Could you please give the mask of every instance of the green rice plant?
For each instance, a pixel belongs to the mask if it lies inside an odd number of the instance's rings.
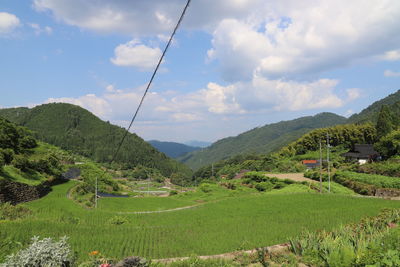
[[[212,255],[234,251],[238,248],[245,250],[283,243],[297,236],[305,229],[312,231],[322,230],[329,231],[339,225],[355,222],[366,216],[375,216],[383,208],[400,208],[400,202],[378,199],[362,198],[342,195],[309,193],[284,194],[256,193],[255,189],[249,188],[230,190],[216,184],[212,194],[192,191],[171,197],[157,198],[100,198],[97,209],[86,209],[66,197],[69,189],[78,182],[71,181],[55,186],[46,197],[24,204],[32,211],[32,216],[13,221],[0,222],[0,240],[12,240],[25,246],[29,244],[31,236],[38,235],[59,238],[67,234],[71,246],[78,254],[78,263],[90,260],[88,253],[92,251],[100,251],[109,258],[120,259],[134,255],[150,259],[189,256],[193,254],[200,255]],[[115,216],[122,216],[129,222],[114,227],[109,224],[109,219]],[[17,247],[5,248],[0,247],[0,263],[6,255],[17,251]],[[160,208],[167,209],[176,205],[195,206],[191,208],[167,212],[158,212]],[[137,214],[133,211],[157,211],[154,213]],[[72,220],[62,219],[72,216]]]

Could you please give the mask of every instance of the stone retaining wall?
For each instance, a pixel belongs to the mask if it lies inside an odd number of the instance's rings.
[[[395,198],[400,197],[400,190],[398,189],[393,189],[383,188],[379,188],[381,189],[376,189],[375,194],[375,196],[379,197],[388,198]]]
[[[19,203],[31,201],[42,197],[48,194],[51,190],[51,185],[60,183],[60,181],[50,182],[45,182],[39,185],[35,186],[31,186],[26,184],[4,180],[0,180],[0,203],[9,202],[13,205],[15,205]]]

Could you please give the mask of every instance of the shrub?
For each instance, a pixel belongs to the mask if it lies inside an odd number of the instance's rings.
[[[16,155],[13,160],[12,163],[12,165],[21,170],[25,172],[29,170],[31,167],[31,162],[23,155]]]
[[[13,220],[25,217],[31,214],[31,211],[28,209],[20,205],[14,206],[7,202],[8,203],[0,203],[0,220]]]
[[[178,193],[179,192],[175,190],[171,190],[169,193],[169,196],[177,195]]]
[[[205,193],[208,193],[212,191],[212,187],[211,184],[207,183],[202,183],[199,187],[200,190]]]
[[[272,183],[268,182],[260,182],[255,185],[255,188],[259,191],[268,191],[274,188],[274,185]]]
[[[250,180],[258,183],[261,182],[266,181],[268,179],[263,173],[255,172],[249,172],[244,175],[245,180],[246,179],[250,179]]]
[[[14,157],[14,151],[11,149],[4,149],[0,148],[0,154],[4,159],[5,164],[10,164],[12,161]]]
[[[5,162],[4,155],[0,153],[0,170],[5,164]]]
[[[41,266],[51,267],[68,266],[72,265],[73,259],[70,247],[67,242],[68,238],[64,236],[57,242],[50,238],[45,238],[41,240],[36,236],[32,238],[32,242],[29,247],[7,257],[5,263],[1,265],[2,267],[15,266],[15,267],[20,266],[28,267]]]
[[[125,217],[119,216],[115,216],[111,218],[110,218],[108,222],[111,224],[116,225],[121,225],[128,222],[128,221]]]
[[[115,267],[146,267],[150,266],[149,262],[144,258],[139,257],[135,256],[130,257],[126,258],[115,265]]]

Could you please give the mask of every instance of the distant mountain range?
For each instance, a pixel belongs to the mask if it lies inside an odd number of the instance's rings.
[[[174,142],[166,142],[154,140],[149,140],[151,141],[146,141],[149,143],[155,148],[159,151],[164,153],[168,156],[172,158],[177,158],[186,154],[186,153],[202,149],[201,147],[196,147]]]
[[[78,106],[64,103],[53,103],[37,106],[31,109],[22,107],[18,108],[0,109],[0,116],[5,118],[19,125],[24,126],[33,131],[38,139],[85,156],[99,162],[109,162],[126,130],[118,126],[113,125],[100,119],[88,111]],[[157,169],[165,176],[169,176],[174,173],[181,173],[187,176],[191,176],[191,170],[184,165],[168,157],[154,148],[149,144],[135,134],[129,132],[116,158],[116,163],[124,164],[127,167],[133,167],[139,165]]]
[[[184,142],[184,144],[192,147],[197,147],[204,148],[209,146],[213,143],[212,142],[208,142],[195,140],[191,140],[191,141]]]

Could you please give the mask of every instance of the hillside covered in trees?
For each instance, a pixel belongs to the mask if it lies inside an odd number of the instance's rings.
[[[4,117],[17,124],[26,127],[34,132],[35,137],[41,140],[92,159],[96,161],[105,163],[110,161],[112,156],[126,130],[101,120],[88,111],[80,107],[74,105],[62,103],[53,103],[34,107],[33,109],[25,108],[13,108],[0,110],[0,117]],[[135,134],[129,133],[115,160],[116,163],[121,165],[125,168],[132,168],[139,165],[159,170],[165,176],[170,176],[171,174],[178,173],[184,176],[190,176],[191,172],[186,166],[168,157],[164,154],[158,151],[149,144]]]
[[[346,118],[337,115],[332,113],[323,113],[313,116],[309,116],[300,118],[293,120],[280,122],[266,125],[243,133],[237,136],[225,138],[220,140],[203,150],[192,152],[178,159],[194,169],[207,165],[220,160],[227,159],[236,155],[253,153],[264,154],[274,151],[295,140],[313,129],[325,127],[333,125],[342,124],[346,122]]]

